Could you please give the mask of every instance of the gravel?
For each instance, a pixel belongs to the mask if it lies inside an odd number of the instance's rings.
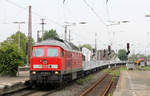
[[[102,76],[103,76],[104,73],[102,72],[98,72],[93,74],[92,73],[91,79],[87,82],[86,82],[81,85],[77,84],[75,80],[71,85],[67,86],[63,89],[61,89],[61,90],[47,96],[78,96],[92,84],[96,81]]]

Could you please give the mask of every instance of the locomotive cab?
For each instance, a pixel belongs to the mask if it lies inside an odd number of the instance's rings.
[[[33,48],[32,59],[31,57],[30,68],[30,79],[32,82],[41,83],[47,83],[56,82],[60,82],[61,66],[63,59],[63,49],[57,46],[34,46]]]

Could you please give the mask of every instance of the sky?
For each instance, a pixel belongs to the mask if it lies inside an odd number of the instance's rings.
[[[37,34],[36,36],[38,30],[41,30],[41,18],[45,18],[45,30],[54,29],[56,30],[60,37],[64,39],[64,28],[65,22],[69,22],[70,24],[75,23],[77,24],[68,27],[71,31],[71,41],[77,45],[86,44],[90,44],[94,47],[96,37],[97,41],[97,49],[107,49],[107,45],[111,45],[114,50],[116,51],[123,48],[126,48],[126,43],[130,42],[131,53],[141,53],[146,55],[150,54],[150,27],[150,17],[145,17],[145,15],[150,14],[150,0],[108,0],[107,5],[105,0],[65,0],[64,5],[62,0],[0,0],[0,42],[4,41],[8,37],[15,33],[18,29],[18,25],[13,23],[17,21],[23,21],[26,23],[21,25],[21,31],[27,35],[28,33],[28,6],[31,5],[32,7],[32,23],[33,23],[32,27],[33,37],[36,42]],[[116,24],[122,21],[128,21],[128,23],[124,23]],[[80,22],[86,22],[86,24],[80,24]],[[115,22],[113,23],[109,21]]]

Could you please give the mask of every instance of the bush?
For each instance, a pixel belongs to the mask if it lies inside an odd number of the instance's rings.
[[[16,44],[12,44],[6,43],[0,46],[0,73],[1,75],[16,76],[16,75],[18,68],[19,65],[23,65],[24,63],[23,58],[24,60],[23,56],[23,52],[20,50],[18,48]]]

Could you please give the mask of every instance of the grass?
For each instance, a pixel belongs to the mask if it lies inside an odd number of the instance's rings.
[[[145,66],[144,69],[146,71],[150,71],[150,64],[149,66]]]
[[[119,77],[120,73],[120,71],[125,70],[126,70],[128,69],[124,66],[122,66],[122,67],[114,69],[113,68],[107,69],[105,69],[102,71],[108,73],[113,76],[112,78],[113,82],[115,79],[113,78],[118,77]],[[113,96],[113,94],[111,93],[109,93],[108,96]]]
[[[150,65],[146,66],[143,68],[145,71],[150,71]],[[138,69],[142,70],[142,67],[141,66],[137,66]]]
[[[80,85],[82,85],[86,83],[90,80],[92,80],[93,76],[92,75],[88,75],[90,76],[84,77],[82,78],[77,80],[76,83]]]
[[[103,70],[103,72],[111,74],[113,76],[117,76],[118,78],[119,75],[121,70],[127,70],[127,68],[125,67],[121,67],[118,69],[113,70],[112,68],[108,69],[108,68]],[[81,79],[76,80],[76,83],[80,85],[82,85],[88,82],[88,81],[93,79],[93,77],[94,76],[90,75],[89,76],[81,78]],[[113,81],[113,78],[112,79]]]
[[[123,70],[127,70],[127,67],[120,67],[119,71],[120,69],[120,71]]]
[[[113,76],[117,76],[118,77],[120,73],[120,70],[114,70],[109,73]]]
[[[103,72],[107,72],[106,73],[110,71],[110,69],[104,69]]]
[[[125,67],[121,67],[118,69],[113,70],[112,68],[108,69],[104,69],[103,72],[109,73],[110,75],[115,76],[119,76],[121,70],[127,70],[127,68]]]

